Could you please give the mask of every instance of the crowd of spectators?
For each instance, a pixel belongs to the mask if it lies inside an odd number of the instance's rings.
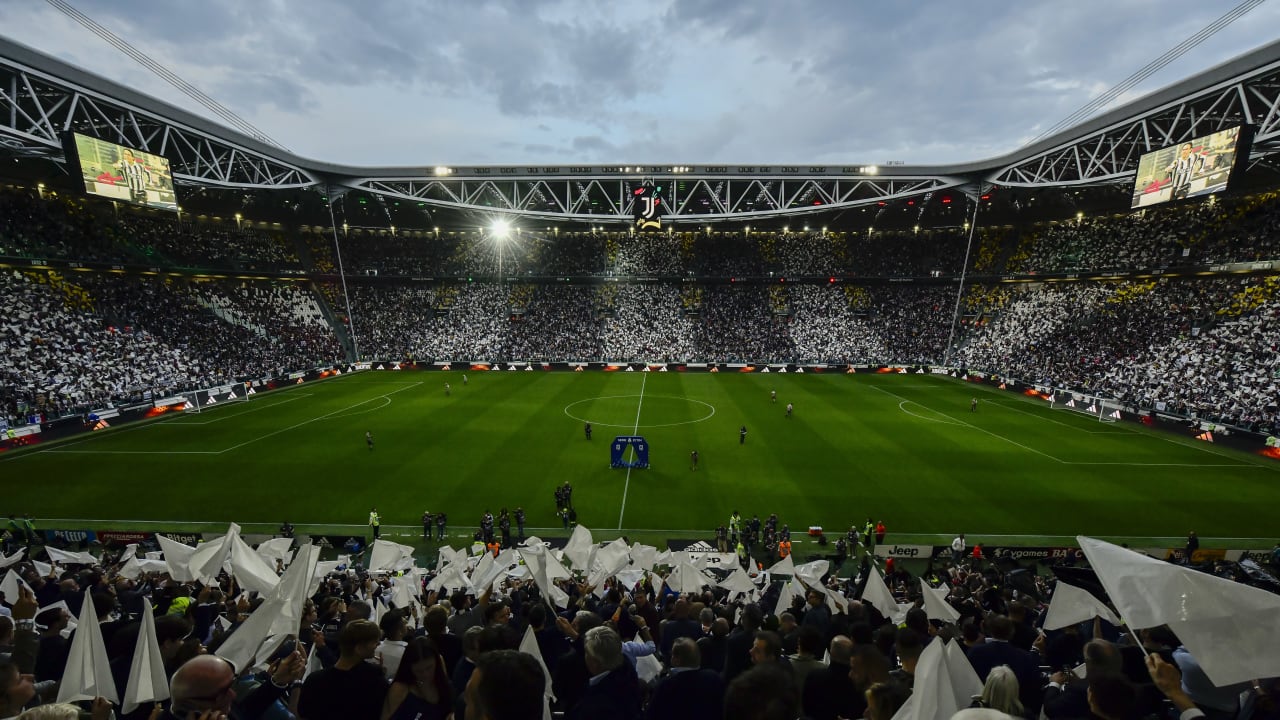
[[[915,277],[959,273],[970,234],[961,228],[861,233],[702,231],[638,234],[610,231],[524,231],[500,240],[487,233],[343,233],[339,236],[351,305],[349,318],[340,280],[320,282],[323,303],[302,287],[76,273],[73,281],[49,271],[5,277],[13,302],[2,340],[15,350],[2,391],[9,417],[18,402],[59,411],[146,391],[201,383],[344,356],[339,339],[354,329],[362,358],[909,363],[940,363],[953,355],[966,364],[1066,388],[1108,394],[1123,402],[1268,430],[1276,424],[1273,317],[1277,311],[1273,282],[1215,280],[967,287],[953,333],[954,290],[924,282],[805,284],[795,277]],[[318,231],[293,236],[224,223],[195,222],[27,189],[0,189],[0,255],[211,269],[331,273],[337,269],[332,236]],[[1038,273],[1268,260],[1280,253],[1280,193],[1267,194],[1020,228],[983,228],[974,234],[970,271]],[[364,275],[435,277],[431,284]],[[553,286],[520,282],[530,276],[559,279]],[[778,282],[723,282],[724,278],[772,278]],[[341,326],[330,328],[324,301]],[[99,360],[118,356],[139,366]]]
[[[285,238],[284,234],[216,225],[208,226],[179,221],[167,216],[122,215],[119,220],[118,234],[122,242],[131,246],[151,265],[198,269],[298,271],[303,269],[293,242]]]
[[[1027,287],[988,323],[969,334],[957,357],[971,368],[1001,373],[1035,383],[1109,397],[1130,408],[1156,409],[1234,425],[1269,434],[1277,431],[1277,350],[1280,344],[1274,320],[1280,312],[1275,279],[1226,278],[1062,284]]]
[[[225,571],[203,581],[176,579],[168,570],[147,572],[115,546],[41,569],[29,558],[11,565],[15,580],[5,585],[0,624],[0,714],[25,720],[66,717],[52,701],[64,683],[79,689],[84,667],[69,665],[86,622],[94,622],[117,698],[125,697],[145,614],[151,614],[170,699],[119,713],[122,718],[366,720],[409,718],[528,720],[545,717],[544,702],[570,720],[647,719],[888,720],[914,695],[917,707],[956,706],[958,698],[937,696],[955,683],[972,683],[972,706],[987,712],[962,717],[1131,720],[1169,716],[1169,699],[1183,718],[1270,720],[1276,716],[1280,679],[1263,677],[1242,685],[1214,686],[1200,662],[1167,625],[1135,631],[1094,619],[1044,631],[1045,614],[1059,586],[1054,576],[1010,560],[987,562],[960,535],[954,562],[938,557],[913,572],[900,563],[884,569],[883,581],[897,609],[891,618],[861,588],[882,578],[873,554],[859,550],[845,567],[820,557],[759,577],[750,593],[720,586],[729,569],[705,570],[698,590],[673,591],[673,566],[701,562],[693,556],[648,559],[654,570],[590,581],[571,550],[553,551],[571,570],[568,577],[542,582],[524,572],[498,573],[492,584],[478,581],[484,561],[442,549],[434,569],[395,571],[365,569],[376,549],[327,561],[300,602],[300,614],[256,664],[231,641],[252,630],[254,613],[277,611],[262,593],[245,590]],[[941,671],[951,682],[925,686],[916,673],[927,647],[950,643],[959,655]],[[1211,562],[1197,569],[1239,581],[1249,576],[1236,563]],[[272,547],[280,574],[291,557],[315,557]],[[493,567],[514,566],[515,554],[494,548]],[[477,580],[478,587],[449,578],[459,569]],[[109,701],[86,702],[105,720]],[[161,549],[147,542],[130,547],[136,555]],[[10,532],[11,553],[24,543]],[[1280,546],[1270,559],[1280,570]]]
[[[303,268],[293,241],[278,232],[265,232],[230,224],[189,222],[167,213],[115,210],[101,203],[18,188],[0,188],[0,256],[122,264],[144,264],[154,266],[234,270],[262,270],[301,272]]]
[[[79,273],[66,278],[55,271],[8,271],[0,275],[0,294],[7,299],[6,316],[0,323],[0,394],[6,419],[12,424],[31,414],[64,415],[169,394],[180,389],[226,384],[235,380],[331,363],[344,356],[336,337],[310,291],[293,283],[194,280],[138,275]]]

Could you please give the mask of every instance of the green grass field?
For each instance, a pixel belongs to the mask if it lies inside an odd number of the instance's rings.
[[[1107,424],[1006,392],[927,375],[474,372],[464,388],[460,373],[373,371],[297,386],[193,414],[169,417],[0,457],[6,509],[42,518],[141,521],[327,524],[363,525],[370,505],[377,505],[387,525],[417,525],[423,510],[448,511],[451,530],[474,529],[484,509],[525,507],[533,528],[557,527],[552,488],[570,480],[581,523],[593,529],[659,530],[672,537],[704,536],[736,508],[746,514],[775,512],[797,532],[813,524],[835,530],[870,516],[886,521],[892,541],[964,532],[990,543],[998,535],[1028,536],[1021,541],[1080,533],[1112,537],[1177,538],[1193,528],[1207,538],[1252,538],[1271,546],[1280,463],[1125,423]],[[635,432],[648,437],[652,468],[629,471],[608,468],[610,439]],[[697,448],[701,467],[691,472],[688,453]],[[594,440],[584,439],[583,420],[594,423]],[[377,440],[372,453],[365,446],[366,430]],[[739,444],[738,427],[750,429],[745,444]],[[979,397],[978,412],[969,412],[969,397]],[[795,403],[795,417],[784,417],[787,402]]]

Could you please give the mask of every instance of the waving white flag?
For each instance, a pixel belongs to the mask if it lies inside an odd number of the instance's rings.
[[[1131,628],[1142,629],[1168,624],[1213,683],[1221,687],[1257,678],[1280,677],[1280,596],[1222,578],[1158,560],[1093,538],[1078,535],[1077,540],[1123,621]]]
[[[129,714],[143,703],[162,701],[170,697],[169,686],[157,638],[153,613],[143,612],[141,632],[138,638],[126,687],[122,710],[124,714]]]
[[[86,589],[76,632],[73,637],[62,681],[59,687],[57,698],[58,703],[73,702],[103,697],[115,703],[120,702],[111,673],[107,653],[89,590]]]

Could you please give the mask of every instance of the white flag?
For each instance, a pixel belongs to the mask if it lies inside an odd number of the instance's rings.
[[[874,566],[870,570],[871,574],[865,586],[862,599],[872,605],[883,615],[895,624],[900,624],[905,618],[906,612],[913,607],[913,603],[897,603],[879,571]]]
[[[750,578],[741,567],[736,567],[732,573],[724,580],[717,584],[719,587],[727,589],[733,592],[739,592],[748,593],[756,589]]]
[[[72,639],[62,681],[59,687],[57,702],[62,703],[93,699],[103,697],[115,703],[120,702],[111,673],[107,653],[89,590],[85,590],[77,631]]]
[[[4,569],[21,561],[26,553],[26,548],[20,548],[11,555],[9,556],[0,558],[0,569]]]
[[[229,537],[230,549],[229,557],[233,575],[243,589],[265,595],[270,593],[280,581],[274,569],[274,563],[269,564],[265,559],[251,548],[238,534]]]
[[[88,565],[96,565],[99,560],[87,552],[73,552],[61,550],[50,546],[46,546],[45,551],[52,562],[65,565],[83,564]]]
[[[922,593],[924,601],[923,606],[928,618],[932,620],[939,620],[950,623],[957,622],[961,614],[944,599],[949,591],[946,587],[934,589],[922,578],[920,580]]]
[[[527,628],[518,648],[519,652],[532,656],[541,668],[544,676],[543,716],[544,720],[551,720],[550,702],[555,699],[552,689],[552,679],[549,671],[542,656],[533,630],[531,626]]]
[[[713,581],[700,572],[690,563],[683,562],[672,569],[666,580],[667,585],[677,593],[696,593],[701,591],[704,586],[712,585]]]
[[[766,571],[771,575],[779,575],[794,576],[796,573],[796,567],[791,555],[789,554],[784,558],[782,558]]]
[[[1101,601],[1088,591],[1059,580],[1055,589],[1044,620],[1043,626],[1046,631],[1056,630],[1100,617],[1113,625],[1117,626],[1121,624],[1119,618]]]
[[[375,539],[370,556],[368,569],[373,572],[380,571],[394,572],[400,570],[406,570],[413,565],[413,550],[412,546],[397,543],[381,539]]]
[[[894,715],[892,720],[949,720],[955,713],[969,705],[969,698],[965,698],[962,704],[957,702],[956,691],[951,682],[951,675],[946,665],[944,643],[941,639],[936,639],[925,647],[917,662],[913,684],[913,691],[907,701]]]
[[[1213,683],[1219,688],[1257,678],[1280,676],[1280,596],[1225,579],[1161,561],[1093,538],[1078,535],[1077,540],[1123,621],[1131,628],[1142,629],[1168,624]]]
[[[156,537],[164,554],[164,561],[168,567],[170,576],[175,580],[181,582],[191,581],[195,579],[189,568],[190,559],[196,548],[171,539],[158,533]]]
[[[3,593],[4,601],[11,605],[17,601],[19,597],[19,588],[24,587],[31,591],[30,586],[12,569],[7,571],[2,582],[0,582],[0,593]]]
[[[127,683],[122,710],[124,714],[130,713],[143,703],[161,701],[170,698],[168,682],[156,635],[154,615],[150,612],[143,612],[141,632],[138,638]]]
[[[591,531],[579,524],[574,530],[564,549],[564,554],[571,562],[574,570],[585,573],[591,568],[591,560],[596,550]]]

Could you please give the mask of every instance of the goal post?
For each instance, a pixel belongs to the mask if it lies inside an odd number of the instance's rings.
[[[185,399],[184,412],[200,413],[220,405],[241,402],[247,402],[252,393],[249,392],[250,388],[241,383],[234,383],[205,388],[184,393]]]
[[[1113,423],[1123,418],[1120,403],[1115,399],[1073,392],[1066,390],[1055,388],[1048,394],[1050,409],[1068,411],[1088,416],[1101,423]]]

